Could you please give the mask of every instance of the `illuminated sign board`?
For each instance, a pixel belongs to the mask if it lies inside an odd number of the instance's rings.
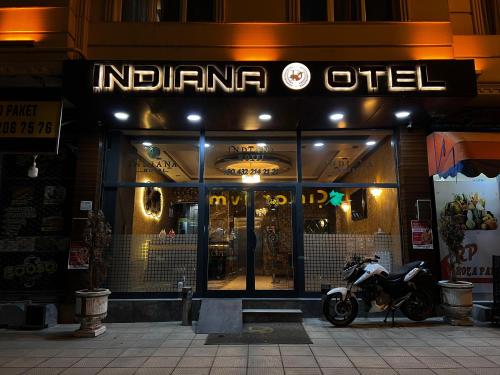
[[[92,63],[92,93],[97,94],[127,93],[133,95],[195,96],[301,96],[305,95],[328,96],[397,96],[403,94],[413,96],[476,96],[476,80],[473,60],[420,60],[418,61],[372,62],[199,62],[152,62],[130,63],[114,62]]]

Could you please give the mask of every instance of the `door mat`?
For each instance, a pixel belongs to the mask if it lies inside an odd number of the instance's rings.
[[[313,344],[303,327],[301,323],[246,323],[243,328],[243,332],[238,334],[209,334],[204,345],[223,345],[246,344]]]

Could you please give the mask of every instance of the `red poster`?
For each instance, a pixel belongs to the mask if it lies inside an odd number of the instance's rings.
[[[432,228],[430,222],[422,220],[411,220],[412,236],[412,241],[413,249],[433,249],[433,237]]]
[[[68,259],[68,269],[89,269],[89,260],[88,251],[85,246],[81,243],[77,242],[71,242],[70,249]]]

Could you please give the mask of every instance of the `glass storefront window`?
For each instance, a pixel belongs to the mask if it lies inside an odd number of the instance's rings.
[[[401,249],[397,189],[393,188],[304,188],[302,200],[303,204],[303,221],[305,268],[305,292],[319,292],[322,284],[329,284],[340,287],[345,282],[340,278],[340,273],[345,262],[353,255],[371,256],[377,253],[381,258],[380,263],[389,271],[397,269],[401,262]]]
[[[110,288],[115,292],[178,292],[179,283],[196,288],[196,271],[198,235],[198,189],[184,187],[168,188],[151,185],[146,187],[107,189],[104,194],[108,204],[114,200],[114,210],[112,251],[108,282]]]
[[[174,182],[178,183],[189,182],[197,182],[199,178],[199,133],[188,134],[184,136],[170,137],[166,135],[160,137],[126,133],[117,135],[110,139],[110,145],[119,160],[117,168],[113,160],[108,158],[108,165],[106,179],[127,182]]]
[[[342,131],[340,132],[303,132],[302,143],[302,163],[303,181],[308,181],[328,183],[332,182],[355,183],[396,183],[396,168],[393,148],[391,142],[392,132],[370,131]]]
[[[231,134],[217,133],[207,133],[205,148],[205,181],[210,182],[224,182],[251,183],[285,181],[293,182],[297,180],[296,151],[296,142],[295,133],[278,134],[280,132],[269,133],[259,132],[258,135],[252,134],[242,137],[240,132],[236,138]]]

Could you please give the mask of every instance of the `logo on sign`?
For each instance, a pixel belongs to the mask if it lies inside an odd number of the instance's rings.
[[[293,90],[300,90],[304,88],[309,84],[311,79],[311,75],[309,70],[304,64],[298,63],[291,63],[284,68],[282,75],[282,79],[285,85],[289,88]]]

